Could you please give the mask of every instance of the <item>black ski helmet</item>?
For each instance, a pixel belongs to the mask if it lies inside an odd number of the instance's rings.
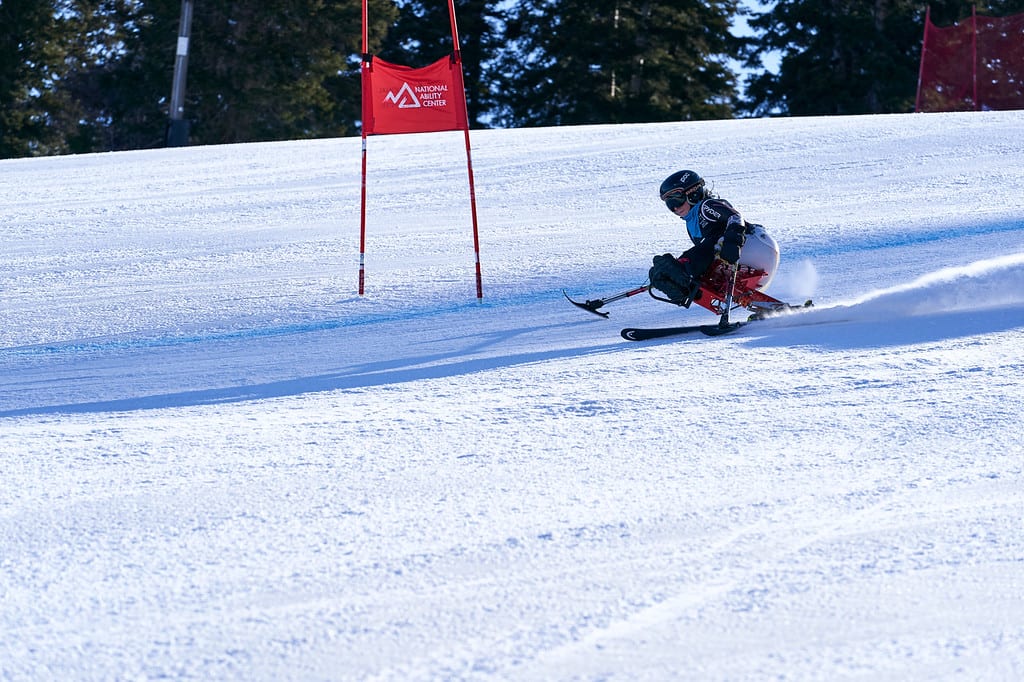
[[[691,170],[681,170],[671,175],[663,181],[660,187],[660,198],[673,210],[682,204],[684,200],[694,205],[706,196],[705,181],[699,174]]]

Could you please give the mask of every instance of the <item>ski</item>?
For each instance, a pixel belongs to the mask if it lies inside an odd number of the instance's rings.
[[[625,340],[638,341],[683,335],[699,332],[709,336],[719,336],[729,334],[750,323],[779,318],[782,313],[813,307],[812,301],[808,300],[803,305],[795,306],[787,304],[772,311],[760,311],[749,316],[747,320],[728,323],[719,322],[719,323],[657,328],[626,328],[621,330],[621,335]]]
[[[672,327],[652,328],[626,328],[621,331],[621,335],[624,339],[632,341],[640,341],[668,337],[683,335],[699,332],[709,336],[721,336],[735,331],[745,324],[745,322],[734,322],[726,325],[716,324],[708,324]]]

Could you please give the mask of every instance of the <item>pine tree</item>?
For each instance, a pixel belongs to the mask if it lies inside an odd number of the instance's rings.
[[[66,60],[76,30],[60,3],[31,0],[3,0],[0,4],[0,158],[22,157],[62,153],[67,150],[66,138],[69,127],[73,126],[76,118],[74,101],[62,86],[69,67]]]
[[[730,24],[738,9],[735,0],[666,2],[614,0],[525,0],[514,9],[507,24],[508,48],[491,70],[498,105],[497,120],[506,125],[547,125],[616,123],[722,118],[731,116],[735,87],[734,77],[725,63],[740,43],[730,32]]]
[[[228,0],[194,3],[184,114],[191,121],[191,142],[209,144],[308,138],[353,134],[360,116],[359,55],[361,51],[361,4],[359,0],[265,0],[259,3]],[[109,121],[108,143],[113,150],[162,146],[165,138],[181,4],[180,0],[144,0],[125,21],[134,29],[125,42],[123,56],[95,76],[106,96],[95,107],[93,119]],[[390,0],[370,1],[371,39],[376,45],[396,15]]]
[[[89,103],[97,97],[98,83],[94,75],[117,59],[124,34],[114,16],[126,6],[136,4],[134,0],[61,0],[1,0],[0,5],[0,157],[43,155],[91,151],[96,148]]]
[[[917,56],[914,49],[915,36],[919,43],[920,35],[914,27],[918,4],[912,0],[876,0],[872,2],[857,0],[784,0],[748,23],[763,32],[758,48],[781,52],[779,74],[764,73],[750,81],[747,90],[753,112],[761,114],[773,111],[794,115],[878,113],[908,110],[912,104],[917,72]]]
[[[63,85],[66,92],[74,101],[78,119],[74,130],[68,130],[65,139],[67,150],[72,153],[110,150],[114,148],[112,144],[114,130],[105,102],[112,98],[136,96],[132,82],[122,82],[111,77],[111,73],[125,56],[124,45],[134,31],[132,21],[139,7],[137,0],[73,0],[61,14],[66,21],[74,20],[76,32],[74,42],[65,61],[68,69]]]

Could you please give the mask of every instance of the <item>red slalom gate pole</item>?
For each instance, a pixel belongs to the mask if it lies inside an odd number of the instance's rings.
[[[458,68],[454,71],[458,82],[462,110],[466,116],[464,124],[464,135],[471,209],[475,263],[475,272],[477,297],[480,301],[483,297],[482,282],[482,276],[479,241],[479,232],[474,179],[471,156],[471,147],[469,130],[468,107],[463,77],[460,45],[454,5],[454,0],[448,0],[448,4],[455,61]]]

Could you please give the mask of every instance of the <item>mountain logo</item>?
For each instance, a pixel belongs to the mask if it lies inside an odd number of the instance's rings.
[[[421,104],[419,100],[408,83],[403,82],[402,86],[397,93],[393,92],[389,90],[385,96],[384,101],[394,103],[401,109],[420,108]]]

